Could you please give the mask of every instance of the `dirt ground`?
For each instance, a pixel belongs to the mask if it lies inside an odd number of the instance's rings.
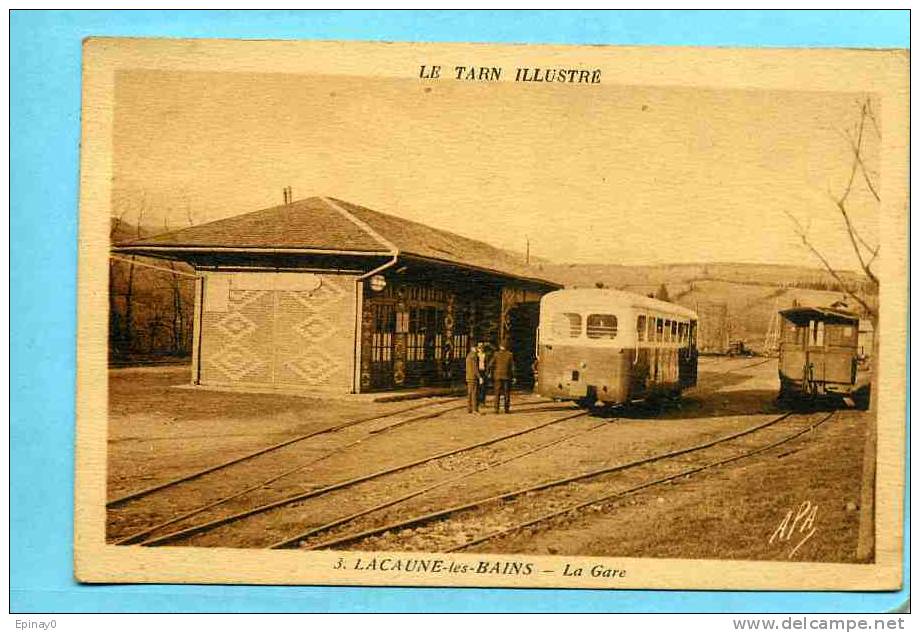
[[[831,422],[778,452],[770,452],[609,504],[478,546],[478,551],[594,555],[769,559],[852,561],[855,553],[866,413],[839,410]],[[264,547],[282,538],[423,487],[444,482],[443,487],[373,515],[343,531],[351,531],[530,484],[659,453],[739,431],[776,416],[776,360],[749,358],[702,358],[698,388],[688,391],[680,403],[661,408],[642,407],[567,420],[479,449],[325,495],[195,537],[186,544],[206,546]],[[189,379],[187,367],[116,368],[110,371],[109,498],[143,488],[277,442],[349,420],[406,409],[415,402],[374,403],[363,399],[325,399],[180,389]],[[511,416],[469,415],[462,409],[374,434],[362,426],[334,436],[320,436],[295,445],[274,460],[226,473],[180,499],[150,500],[132,511],[110,513],[109,537],[117,537],[208,501],[209,496],[243,488],[301,460],[314,465],[196,519],[211,519],[261,503],[534,426],[568,414],[564,407],[519,394]],[[807,532],[784,530],[769,542],[788,512],[811,517],[816,531],[799,545]],[[533,450],[533,454],[450,483],[459,474]]]

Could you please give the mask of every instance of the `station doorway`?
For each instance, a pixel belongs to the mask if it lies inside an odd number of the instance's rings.
[[[536,335],[539,322],[539,302],[528,302],[517,305],[508,312],[508,323],[509,349],[513,354],[518,387],[529,389],[534,386],[534,365],[536,358]]]

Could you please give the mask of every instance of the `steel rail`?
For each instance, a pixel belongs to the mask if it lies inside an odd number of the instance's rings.
[[[158,545],[186,537],[280,507],[338,490],[367,481],[460,453],[532,432],[544,427],[577,417],[587,415],[586,411],[578,411],[571,415],[530,426],[522,430],[516,431],[412,461],[364,475],[341,481],[322,487],[293,495],[204,523],[141,542],[142,546]]]
[[[490,470],[520,459],[551,447],[565,442],[575,437],[586,434],[608,424],[612,420],[605,420],[586,429],[571,433],[550,442],[544,443],[495,462],[461,473],[454,477],[446,479],[408,493],[400,497],[388,500],[372,507],[336,519],[270,545],[268,549],[280,549],[290,547],[307,538],[375,512],[419,496],[436,489],[452,484],[476,474]]]
[[[114,541],[113,544],[118,545],[132,544],[163,528],[194,516],[259,489],[297,472],[315,465],[353,446],[363,443],[366,438],[362,438],[330,450],[318,458],[304,462],[242,490],[203,505],[144,529]],[[404,420],[395,423],[373,431],[370,433],[380,433],[410,423],[435,418],[465,406],[461,405],[427,413]]]
[[[763,360],[759,361],[736,368],[732,371],[737,371],[737,370],[750,368],[762,365],[767,363],[775,359],[771,357],[772,358],[767,358]]]
[[[459,551],[487,541],[507,535],[568,513],[575,512],[591,505],[607,502],[634,494],[648,488],[688,476],[752,456],[780,446],[814,430],[833,416],[833,411],[823,418],[807,427],[769,444],[756,449],[718,460],[671,475],[651,481],[620,491],[595,497],[540,516],[504,529],[479,537],[445,550],[447,552]]]
[[[450,398],[445,401],[419,404],[384,414],[353,420],[300,435],[256,450],[241,456],[220,463],[149,487],[141,490],[129,493],[106,502],[106,508],[117,507],[125,503],[197,478],[295,443],[320,435],[333,432],[359,424],[370,422],[426,407],[443,404],[461,398]]]
[[[479,506],[509,499],[524,494],[624,470],[697,451],[750,434],[778,423],[792,415],[792,412],[787,412],[773,419],[741,431],[699,444],[612,466],[596,469],[575,475],[546,481],[514,490],[428,513],[407,519],[393,522],[383,526],[313,544],[305,549],[320,549],[344,544],[388,531],[422,523]]]

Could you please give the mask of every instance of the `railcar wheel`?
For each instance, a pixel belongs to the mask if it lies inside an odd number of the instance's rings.
[[[853,400],[857,409],[865,411],[869,409],[870,401],[870,388],[867,387],[856,391],[853,395]]]
[[[796,406],[802,401],[802,393],[792,384],[785,380],[781,380],[780,388],[777,398],[777,402],[782,406]]]

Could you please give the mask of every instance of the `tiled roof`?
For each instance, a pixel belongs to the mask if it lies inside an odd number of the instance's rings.
[[[379,212],[344,201],[332,198],[332,202],[339,205],[397,247],[400,252],[425,258],[460,264],[464,264],[517,276],[533,277],[536,272],[525,265],[521,257],[487,243]]]
[[[118,246],[195,247],[234,248],[284,248],[388,252],[389,249],[354,223],[346,220],[339,211],[333,208],[320,198],[311,198],[291,203],[202,224],[122,244]]]
[[[159,250],[186,249],[222,251],[236,249],[295,249],[377,253],[386,254],[397,250],[400,254],[472,267],[511,276],[536,279],[535,271],[524,264],[518,256],[483,242],[359,206],[342,200],[312,197],[288,204],[228,218],[118,245],[120,250],[155,248]]]

